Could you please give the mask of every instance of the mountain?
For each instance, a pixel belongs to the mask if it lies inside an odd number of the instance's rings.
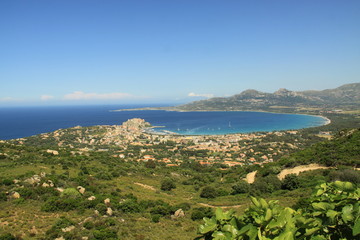
[[[175,110],[229,110],[239,110],[288,111],[298,111],[306,109],[329,110],[335,109],[350,110],[355,110],[360,108],[360,83],[353,83],[351,84],[347,84],[334,89],[328,89],[320,91],[311,90],[298,92],[289,90],[282,88],[273,93],[266,93],[251,89],[244,91],[239,94],[234,95],[230,97],[218,97],[205,100],[197,101],[175,107]]]

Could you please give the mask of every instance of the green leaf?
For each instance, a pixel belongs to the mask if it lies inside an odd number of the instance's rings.
[[[306,229],[305,232],[305,236],[311,236],[312,235],[320,229],[319,227],[314,227],[316,228]]]
[[[268,203],[262,198],[260,198],[260,204],[263,209],[265,209],[269,207]]]
[[[350,182],[345,182],[344,185],[344,190],[348,192],[350,192],[354,190],[354,185]]]
[[[342,213],[342,218],[344,221],[346,223],[353,220],[354,218],[352,214],[353,208],[353,206],[352,205],[348,205],[344,207],[343,206]]]
[[[255,206],[259,208],[260,206],[261,208],[261,206],[258,200],[254,197],[250,196],[252,202]]]
[[[216,220],[224,220],[225,218],[225,214],[224,214],[222,209],[221,208],[217,208],[215,212]]]
[[[205,224],[199,226],[199,231],[202,235],[203,234],[214,231],[215,229],[216,231],[217,225],[216,220],[214,218],[208,219],[210,218],[204,218]]]
[[[265,221],[269,221],[272,217],[272,213],[271,209],[267,208],[266,210]]]
[[[331,222],[334,222],[336,217],[339,213],[339,212],[332,210],[328,210],[326,214],[326,216],[330,218]]]
[[[277,239],[282,240],[294,240],[294,236],[293,232],[289,231],[287,231],[285,232],[278,236],[280,237]]]
[[[316,210],[323,210],[325,211],[330,209],[334,209],[334,206],[330,204],[325,202],[320,202],[318,203],[314,202],[316,203],[312,203],[313,208]]]
[[[360,216],[355,222],[352,233],[353,233],[353,236],[359,235],[360,233]]]
[[[233,226],[228,224],[226,225],[222,228],[222,232],[223,231],[231,233],[231,235],[235,237],[236,236],[238,235],[238,230]]]
[[[212,234],[213,240],[230,240],[232,239],[230,234],[229,233],[225,233],[220,231],[217,231]]]

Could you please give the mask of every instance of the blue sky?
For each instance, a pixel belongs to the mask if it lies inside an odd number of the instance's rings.
[[[96,0],[5,0],[0,2],[0,106],[26,105],[108,104],[145,103],[180,103],[213,96],[229,96],[250,88],[272,93],[281,87],[297,91],[301,90],[334,88],[347,83],[360,82],[360,0],[301,0],[256,0],[252,1],[232,0],[108,0],[104,1]]]

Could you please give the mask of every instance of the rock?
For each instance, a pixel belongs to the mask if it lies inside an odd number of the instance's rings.
[[[54,183],[50,180],[48,180],[48,183],[50,187],[54,187]]]
[[[86,199],[90,200],[88,201],[92,201],[96,199],[96,197],[94,196],[92,196]]]
[[[104,200],[104,203],[107,205],[111,204],[110,203],[110,199],[108,198]]]
[[[10,198],[15,199],[19,199],[21,197],[19,193],[17,192],[12,192],[10,196]]]
[[[60,192],[63,192],[65,190],[62,188],[57,187],[59,188],[56,188],[54,189]]]
[[[106,213],[110,216],[114,215],[113,214],[113,210],[109,207],[108,206]]]
[[[75,229],[75,226],[71,225],[73,226],[69,226],[65,228],[62,228],[62,232],[69,232]]]
[[[99,215],[99,211],[98,210],[94,210],[94,214],[98,216]]]
[[[45,181],[42,185],[42,187],[49,187],[51,186],[47,183]]]
[[[80,186],[78,186],[77,189],[81,194],[84,194],[86,190],[84,187]]]
[[[40,183],[41,179],[39,175],[33,175],[32,177],[25,180],[23,181],[33,185],[39,183]]]
[[[89,238],[85,236],[86,237],[82,237],[82,240],[88,240]]]
[[[45,172],[41,172],[40,175],[41,178],[45,178],[46,177],[46,173]]]
[[[185,216],[185,214],[183,210],[182,209],[178,209],[174,214],[175,215],[171,215],[171,218],[174,219],[181,218]]]
[[[45,152],[55,155],[59,155],[58,151],[54,150],[51,150],[49,149]]]
[[[13,181],[14,184],[18,184],[20,181],[21,180],[15,179]]]
[[[56,240],[67,240],[62,236],[58,238],[53,239]]]

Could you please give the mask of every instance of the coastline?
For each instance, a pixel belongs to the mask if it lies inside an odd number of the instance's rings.
[[[156,108],[151,107],[147,107],[143,108],[123,109],[114,110],[110,110],[110,112],[132,111],[158,111],[179,112],[258,112],[262,113],[283,114],[305,115],[315,117],[319,117],[323,119],[325,123],[319,126],[315,126],[318,127],[328,125],[332,122],[331,121],[330,119],[322,115],[318,115],[302,113],[298,113],[290,112],[289,113],[283,112],[285,113],[274,112],[262,110],[184,110],[176,109],[176,107],[172,108],[168,107],[154,107]],[[179,133],[174,133],[177,134]]]

